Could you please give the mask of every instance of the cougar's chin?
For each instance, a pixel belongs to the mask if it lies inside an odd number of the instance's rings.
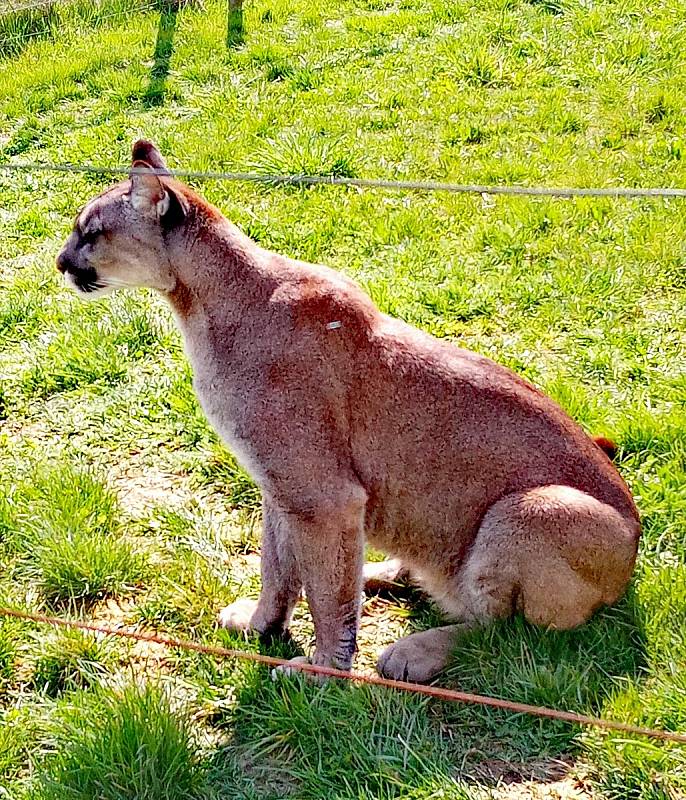
[[[116,287],[105,280],[99,278],[95,275],[86,277],[78,277],[69,271],[64,274],[65,284],[82,298],[88,300],[94,300],[108,295],[112,293]]]

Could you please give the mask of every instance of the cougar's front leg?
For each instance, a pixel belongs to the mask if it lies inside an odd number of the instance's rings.
[[[263,532],[261,550],[261,577],[262,585],[259,600],[245,598],[239,599],[220,612],[219,623],[228,629],[254,631],[267,636],[283,634],[287,629],[296,603],[301,596],[302,584],[300,573],[293,549],[288,525],[282,513],[266,496],[263,500]]]
[[[287,514],[291,536],[315,630],[316,648],[311,663],[347,670],[351,668],[355,651],[361,604],[364,539],[363,527],[366,493],[356,485],[324,500],[315,502],[306,509],[291,510]]]

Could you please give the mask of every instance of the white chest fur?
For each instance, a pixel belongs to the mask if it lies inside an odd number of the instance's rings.
[[[250,441],[239,429],[237,421],[239,417],[239,404],[246,399],[238,397],[234,389],[227,381],[217,377],[197,377],[194,381],[194,388],[203,409],[211,425],[241,465],[259,485],[261,481],[262,471]]]
[[[182,325],[186,352],[194,372],[193,386],[201,406],[211,425],[241,465],[259,485],[263,473],[250,441],[240,427],[239,420],[244,417],[245,404],[250,401],[244,389],[238,388],[232,378],[230,366],[213,345],[206,333],[207,328],[199,318]]]

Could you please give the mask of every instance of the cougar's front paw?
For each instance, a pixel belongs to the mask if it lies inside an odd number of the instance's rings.
[[[271,676],[272,680],[276,680],[280,677],[288,677],[298,673],[305,674],[309,679],[318,677],[304,670],[297,669],[296,667],[291,665],[312,663],[308,657],[303,656],[300,656],[289,659],[288,663],[271,670]]]
[[[240,598],[220,611],[217,620],[220,626],[229,630],[248,632],[252,631],[259,632],[254,626],[252,622],[257,606],[257,600],[246,598]]]
[[[302,656],[290,659],[287,664],[278,667],[272,670],[271,674],[273,681],[280,676],[289,676],[299,672],[305,675],[308,680],[322,684],[331,679],[329,676],[307,670],[303,670],[291,665],[304,664],[310,663],[316,666],[321,666],[349,671],[351,667],[338,667],[335,660],[315,654],[313,659]]]

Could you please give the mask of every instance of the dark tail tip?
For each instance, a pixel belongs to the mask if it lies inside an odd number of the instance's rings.
[[[618,451],[616,444],[608,438],[600,436],[598,437],[593,437],[594,443],[612,460],[614,460]]]

